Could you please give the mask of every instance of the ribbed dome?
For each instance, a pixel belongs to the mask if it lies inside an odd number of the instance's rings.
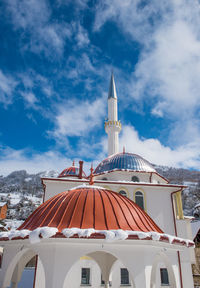
[[[64,228],[73,228],[88,229],[92,228],[96,230],[117,230],[117,229],[147,232],[152,231],[163,233],[162,231],[148,215],[137,205],[129,199],[115,192],[94,186],[84,186],[64,192],[63,192],[51,198],[37,208],[34,212],[19,228],[19,230],[26,229],[31,230],[31,231],[39,227],[56,227],[60,233]]]
[[[124,169],[129,170],[147,172],[156,172],[152,165],[149,162],[138,155],[130,153],[119,153],[110,156],[101,162],[97,167],[94,172],[96,174],[105,173],[103,172],[111,171],[116,169],[120,170]]]
[[[67,177],[75,177],[73,176],[78,177],[79,175],[79,168],[74,166],[70,166],[72,167],[69,167],[65,169],[59,174],[58,178]],[[86,175],[84,171],[83,172],[83,177],[86,177]]]

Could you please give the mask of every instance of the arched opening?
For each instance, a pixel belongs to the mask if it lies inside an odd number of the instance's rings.
[[[174,273],[172,266],[168,258],[164,253],[159,253],[161,254],[157,255],[152,266],[150,288],[163,287],[161,286],[170,287],[176,288],[177,287]]]
[[[138,177],[137,176],[133,176],[131,180],[134,182],[140,182]]]
[[[113,255],[104,251],[95,251],[84,256],[80,257],[80,259],[74,263],[69,271],[66,276],[64,283],[63,288],[69,288],[80,287],[80,286],[97,288],[102,287],[121,287],[126,286],[135,288],[132,277],[128,270],[119,259],[118,259]]]
[[[120,194],[123,196],[127,197],[127,195],[126,191],[122,190],[120,190],[119,193]]]
[[[6,270],[4,279],[3,283],[3,287],[16,288],[18,287],[23,288],[34,288],[37,282],[41,284],[40,285],[35,287],[45,287],[45,276],[43,266],[41,261],[38,255],[33,251],[28,249],[24,249],[24,252],[23,250],[16,254],[16,255],[9,264]],[[39,270],[39,274],[35,272]]]
[[[144,196],[143,192],[139,191],[136,191],[135,194],[135,202],[140,208],[144,210]]]

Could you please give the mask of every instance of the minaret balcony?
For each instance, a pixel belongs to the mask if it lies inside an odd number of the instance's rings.
[[[122,126],[120,121],[108,120],[109,121],[105,121],[104,127],[107,133],[107,130],[109,130],[109,128],[112,128],[113,130],[120,131]]]

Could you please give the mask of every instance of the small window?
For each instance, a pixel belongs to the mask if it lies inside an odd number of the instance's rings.
[[[84,285],[89,285],[90,283],[90,268],[82,268],[81,279],[81,284]]]
[[[133,182],[139,182],[139,178],[137,176],[133,176],[132,179]]]
[[[142,192],[141,191],[137,191],[136,193],[135,191],[135,202],[140,208],[144,210],[144,196]]]
[[[107,178],[105,177],[103,178],[101,179],[103,180],[107,180]]]
[[[127,195],[126,191],[122,190],[120,190],[119,193],[120,194],[123,196],[127,197]]]
[[[161,285],[167,285],[168,286],[169,285],[169,281],[168,272],[166,268],[161,268],[160,271],[161,281]]]
[[[121,285],[125,285],[129,284],[129,273],[127,269],[125,268],[121,268]]]

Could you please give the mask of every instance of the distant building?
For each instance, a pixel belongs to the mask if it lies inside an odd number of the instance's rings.
[[[6,202],[0,202],[0,220],[1,220],[5,219],[7,215],[7,211],[8,207]]]

